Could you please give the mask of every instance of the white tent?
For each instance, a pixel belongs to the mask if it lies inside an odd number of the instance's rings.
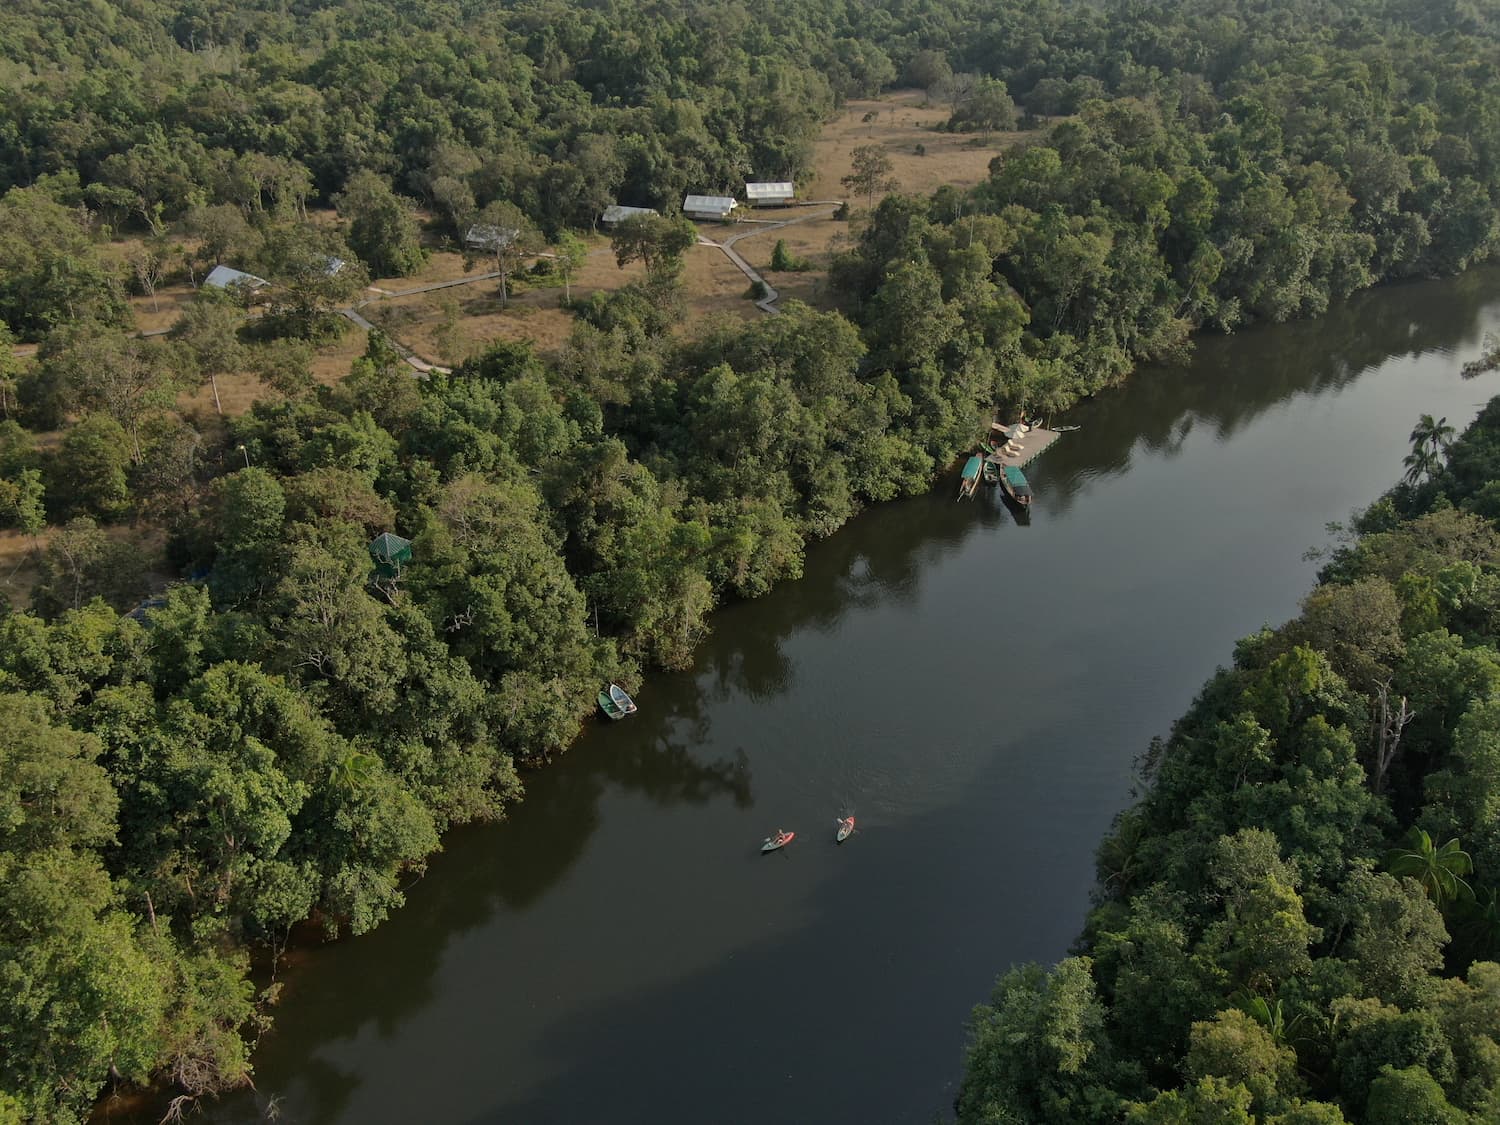
[[[753,203],[786,203],[792,200],[795,194],[793,182],[753,182],[745,184],[747,199]]]
[[[686,195],[683,205],[683,213],[691,218],[712,219],[726,219],[738,205],[734,197],[720,196]]]
[[[213,268],[205,278],[203,284],[212,288],[227,289],[234,286],[243,286],[252,290],[261,288],[269,284],[266,280],[251,274],[222,265],[218,265]]]
[[[606,208],[602,214],[601,221],[606,224],[614,224],[629,218],[658,214],[654,209],[614,204]]]

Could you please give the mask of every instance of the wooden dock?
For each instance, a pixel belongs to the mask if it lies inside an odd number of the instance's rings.
[[[1061,436],[1059,432],[1043,428],[1033,428],[1026,433],[1013,438],[1011,444],[1019,447],[1019,452],[1013,455],[999,453],[987,455],[985,459],[1001,466],[1012,465],[1023,468],[1028,465],[1057,440]],[[996,422],[992,427],[992,440],[1003,448],[1005,444],[1005,428]]]

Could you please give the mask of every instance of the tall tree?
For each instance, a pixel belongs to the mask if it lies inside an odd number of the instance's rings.
[[[873,198],[876,193],[882,193],[896,190],[898,183],[892,175],[893,163],[879,145],[865,145],[854,148],[852,155],[852,171],[840,179],[841,184],[856,194],[866,194],[868,207],[873,208]]]
[[[526,261],[536,254],[543,244],[539,230],[520,208],[508,201],[497,201],[489,204],[480,211],[471,230],[473,247],[488,256],[500,278],[500,290],[502,309],[508,304],[510,276]]]
[[[171,338],[179,344],[199,382],[206,377],[210,383],[217,413],[223,413],[217,378],[237,369],[245,363],[245,351],[238,334],[246,319],[244,308],[225,291],[204,288],[197,293],[194,299],[185,306],[179,319],[170,332]]]
[[[349,245],[366,264],[375,277],[406,276],[419,270],[426,257],[411,201],[397,195],[385,179],[370,171],[362,169],[351,176],[342,193],[334,199],[339,213],[349,224]]]

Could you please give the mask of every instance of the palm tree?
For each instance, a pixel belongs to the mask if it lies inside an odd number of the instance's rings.
[[[1419,828],[1413,828],[1404,845],[1388,853],[1385,860],[1387,870],[1398,877],[1415,878],[1439,908],[1454,900],[1473,898],[1474,891],[1461,876],[1472,872],[1472,859],[1462,849],[1457,837],[1436,848],[1427,832]]]
[[[1435,420],[1431,414],[1422,414],[1410,435],[1410,440],[1416,449],[1427,448],[1438,454],[1445,453],[1451,446],[1456,433],[1455,428],[1447,423],[1445,417]]]
[[[333,763],[330,770],[330,780],[336,787],[351,793],[363,787],[370,780],[379,764],[379,759],[372,755],[356,750],[351,750],[348,754]]]
[[[1441,470],[1441,461],[1437,454],[1424,446],[1414,448],[1403,460],[1406,470],[1403,479],[1408,483],[1414,486],[1435,476]]]
[[[1414,486],[1424,480],[1431,480],[1442,469],[1442,456],[1451,446],[1456,430],[1446,422],[1446,417],[1435,420],[1431,414],[1422,414],[1409,436],[1413,451],[1402,461],[1407,470],[1403,479]]]

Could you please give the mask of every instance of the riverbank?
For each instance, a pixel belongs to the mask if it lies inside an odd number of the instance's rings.
[[[213,1121],[250,1122],[274,1096],[285,1120],[326,1123],[429,1114],[461,1119],[673,1121],[670,1106],[747,1106],[747,1112],[924,1122],[955,1095],[964,1015],[1005,961],[1058,958],[1083,922],[1096,842],[1130,797],[1132,759],[1186,707],[1196,686],[1237,637],[1291,615],[1315,572],[1301,552],[1399,470],[1413,417],[1430,409],[1456,418],[1485,392],[1452,374],[1497,318],[1483,277],[1363,295],[1324,320],[1206,341],[1187,371],[1147,369],[1123,389],[1078,407],[1083,429],[1036,464],[1033,526],[1021,529],[1000,504],[955,505],[945,492],[873,508],[810,552],[802,580],[721,609],[691,671],[651,677],[634,721],[590,727],[570,753],[528,780],[529,796],[505,824],[456,830],[400,913],[362,939],[308,951],[257,1058],[257,1087],[211,1109]],[[754,849],[775,823],[816,834],[847,806],[861,821],[857,847],[790,849],[785,862],[761,862]],[[1039,616],[1048,626],[1003,672],[964,653]],[[846,1039],[824,1035],[830,1010],[857,1016]],[[498,1051],[511,1061],[499,1082],[485,1061]],[[758,1044],[781,1034],[785,1051],[767,1054]]]

